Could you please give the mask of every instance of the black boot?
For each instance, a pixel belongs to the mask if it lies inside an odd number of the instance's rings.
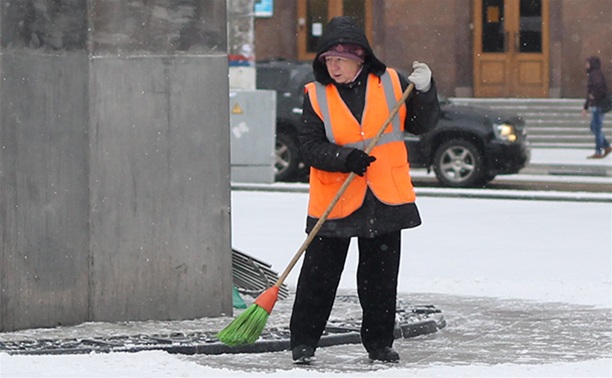
[[[400,358],[398,353],[394,349],[390,347],[385,347],[371,351],[368,355],[370,360],[376,361],[391,362],[399,362]]]
[[[306,345],[300,345],[292,349],[292,356],[294,364],[308,364],[315,360],[314,353],[314,348],[310,346]]]

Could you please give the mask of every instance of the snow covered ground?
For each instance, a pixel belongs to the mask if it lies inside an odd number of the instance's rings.
[[[0,353],[0,377],[244,377],[248,376],[299,377],[449,377],[612,377],[612,203],[498,199],[452,198],[421,196],[417,200],[424,222],[421,227],[403,232],[403,250],[399,289],[400,297],[430,303],[442,308],[449,325],[432,336],[396,341],[402,360],[398,365],[368,364],[361,346],[337,346],[318,350],[319,363],[308,369],[291,365],[288,352],[251,355],[185,356],[155,352],[47,356],[11,356]],[[232,195],[232,238],[234,247],[271,264],[274,270],[281,272],[305,238],[304,227],[307,197],[305,193],[234,191]],[[559,161],[558,153],[569,162],[579,159],[576,163],[610,165],[612,156],[596,162],[584,160],[588,152],[581,150],[566,153],[552,150],[534,153],[534,159]],[[355,292],[356,249],[353,243],[340,286],[344,292]],[[286,322],[291,303],[278,303],[268,323]],[[299,263],[285,282],[293,289],[299,270]],[[44,330],[27,330],[23,334],[45,334]],[[113,326],[88,324],[89,329]],[[193,325],[179,322],[174,327]]]

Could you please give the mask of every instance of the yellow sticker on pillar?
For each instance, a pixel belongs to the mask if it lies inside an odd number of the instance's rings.
[[[236,103],[233,107],[231,111],[232,114],[244,114],[243,110],[242,109],[238,103]]]

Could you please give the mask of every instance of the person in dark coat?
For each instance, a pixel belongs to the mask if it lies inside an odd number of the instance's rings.
[[[318,43],[317,54],[313,61],[314,82],[307,85],[298,137],[301,155],[305,163],[311,166],[309,212],[306,223],[306,232],[310,233],[321,216],[321,208],[351,171],[356,174],[347,192],[354,186],[356,195],[346,195],[340,199],[342,209],[335,208],[305,251],[290,322],[292,356],[295,363],[308,363],[314,359],[314,354],[331,312],[351,239],[356,236],[359,248],[359,263],[357,275],[357,289],[362,311],[361,339],[370,359],[391,362],[399,361],[399,354],[393,349],[398,271],[400,262],[401,230],[419,226],[421,222],[410,177],[403,132],[389,133],[386,144],[380,141],[370,155],[364,152],[368,144],[366,139],[352,143],[338,142],[361,134],[365,138],[384,124],[385,117],[374,117],[377,112],[384,115],[395,105],[411,81],[416,87],[402,106],[404,112],[397,112],[403,121],[402,128],[416,135],[428,132],[436,126],[440,111],[436,87],[429,68],[425,63],[413,62],[413,71],[408,77],[389,68],[375,56],[364,33],[350,17],[342,16],[331,19]],[[396,97],[385,103],[384,96],[379,93],[386,77],[395,77]]]
[[[603,131],[603,124],[604,114],[602,110],[602,104],[607,98],[608,89],[605,77],[601,69],[601,63],[599,57],[592,56],[586,59],[587,85],[587,94],[582,113],[585,117],[588,109],[591,113],[590,131],[595,135],[595,153],[587,158],[592,159],[596,159],[603,158],[612,152],[612,148],[607,140]]]

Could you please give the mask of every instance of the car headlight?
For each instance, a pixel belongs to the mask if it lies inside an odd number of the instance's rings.
[[[517,138],[514,127],[512,125],[505,123],[501,124],[497,124],[493,125],[493,127],[495,134],[498,139],[507,140],[505,141],[513,142],[517,140]]]

